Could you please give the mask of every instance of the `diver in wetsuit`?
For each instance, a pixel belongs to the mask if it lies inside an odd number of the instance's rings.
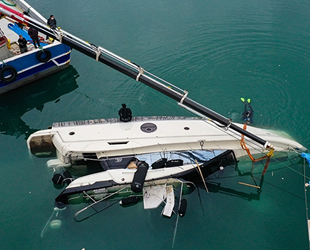
[[[124,122],[128,122],[131,121],[132,117],[132,113],[131,109],[126,107],[126,104],[122,104],[122,108],[119,111],[120,120]]]
[[[247,103],[244,98],[241,98],[241,100],[244,104],[244,112],[242,114],[242,118],[245,122],[247,124],[253,123],[253,119],[254,111],[252,107],[251,106],[251,99],[247,99]],[[247,108],[248,106],[249,110]]]

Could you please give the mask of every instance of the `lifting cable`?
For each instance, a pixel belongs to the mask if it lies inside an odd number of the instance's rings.
[[[310,250],[310,224],[308,212],[308,206],[307,193],[307,189],[309,185],[308,181],[307,183],[306,180],[306,172],[305,167],[306,159],[304,159],[303,166],[303,173],[305,186],[304,190],[305,202],[305,208],[307,224],[308,232],[308,237],[309,239],[308,246]]]
[[[252,161],[252,162],[256,162],[260,161],[264,159],[267,159],[267,161],[266,161],[262,175],[264,175],[267,170],[268,166],[269,166],[270,160],[273,155],[273,149],[268,153],[264,156],[260,157],[261,158],[256,159],[251,155],[250,151],[246,145],[245,143],[244,136],[242,133],[241,137],[240,144],[242,148],[242,149],[246,150],[246,151],[248,155]],[[243,127],[243,128],[245,131],[247,127],[246,122]]]

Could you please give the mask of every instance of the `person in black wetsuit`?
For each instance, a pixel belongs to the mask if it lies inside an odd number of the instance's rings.
[[[253,119],[254,111],[252,107],[251,106],[251,99],[249,99],[248,98],[247,103],[244,98],[241,98],[241,100],[244,104],[244,112],[242,114],[242,118],[246,124],[250,124],[253,123]],[[249,107],[249,110],[246,108]]]
[[[119,111],[120,120],[124,122],[128,122],[131,121],[132,117],[132,113],[131,109],[126,107],[126,104],[122,104],[122,108]]]

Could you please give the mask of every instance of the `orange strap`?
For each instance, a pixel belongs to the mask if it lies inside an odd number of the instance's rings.
[[[242,137],[240,141],[240,146],[241,144],[242,149],[246,150],[246,151],[250,158],[253,162],[257,162],[263,160],[263,159],[267,159],[262,175],[264,175],[267,170],[267,169],[269,165],[271,156],[273,156],[273,150],[271,151],[266,155],[257,159],[256,159],[251,155],[250,151],[247,147],[245,143],[244,136],[242,133],[241,137]],[[247,127],[246,122],[243,127],[243,128],[245,131]]]

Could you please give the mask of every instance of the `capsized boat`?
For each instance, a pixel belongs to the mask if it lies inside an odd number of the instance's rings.
[[[186,117],[135,117],[129,122],[125,123],[117,119],[83,121],[70,123],[54,123],[51,129],[36,132],[28,138],[28,144],[32,153],[38,156],[46,156],[57,155],[58,159],[48,161],[48,165],[56,170],[69,167],[80,168],[85,165],[93,169],[95,164],[102,171],[78,178],[71,182],[63,193],[56,198],[56,202],[68,203],[71,195],[87,191],[96,190],[98,196],[98,189],[108,193],[110,187],[114,191],[116,186],[121,187],[125,185],[131,185],[131,193],[141,193],[143,186],[154,185],[154,181],[172,178],[180,178],[191,181],[205,177],[227,166],[232,164],[236,161],[234,151],[221,148],[221,142],[216,147],[214,142],[208,141],[208,137],[213,140],[217,137],[226,136],[216,133],[217,129],[209,125],[208,121],[202,119]],[[228,144],[231,137],[227,136],[225,140]],[[56,179],[62,181],[58,173]],[[241,150],[238,154],[242,155]]]
[[[47,20],[26,2],[22,0],[5,0],[0,3],[0,60],[0,94],[2,94],[25,85],[59,71],[69,66],[71,49],[70,47],[57,41],[53,43],[49,40],[45,40],[45,35],[39,32],[39,36],[41,48],[37,48],[33,45],[32,40],[28,34],[27,22],[20,22],[16,20],[16,17],[24,18],[24,16],[29,16],[46,26]],[[21,53],[18,43],[19,35],[22,35],[27,41],[27,52]]]
[[[168,193],[164,193],[168,186],[175,188],[182,184],[182,191],[186,187],[185,183],[195,183],[218,171],[223,171],[228,166],[235,166],[239,158],[244,157],[251,148],[251,156],[256,158],[264,155],[270,158],[269,150],[250,139],[246,139],[247,151],[242,143],[244,137],[227,128],[206,118],[184,117],[163,117],[135,117],[129,122],[123,122],[117,118],[54,123],[52,127],[46,130],[37,131],[28,138],[28,146],[33,155],[40,157],[46,157],[56,156],[57,158],[48,161],[48,166],[54,169],[53,181],[55,185],[66,183],[68,184],[64,191],[54,200],[57,207],[79,200],[92,200],[96,203],[111,197],[130,197],[136,204],[138,196],[154,198],[150,200],[152,204],[158,195],[149,195],[153,189],[146,190],[156,186],[161,187],[164,191],[161,202],[168,198]],[[246,131],[269,141],[265,145],[272,149],[276,157],[288,156],[291,152],[298,152],[304,150],[303,146],[291,139],[284,137],[275,131],[262,129],[249,126]],[[95,168],[94,173],[75,174],[82,168],[90,170]],[[239,127],[243,127],[243,124],[234,124]],[[165,215],[171,216],[172,210]],[[151,207],[145,203],[144,208]]]
[[[119,118],[64,122],[55,123],[48,129],[35,132],[28,138],[27,143],[31,153],[39,157],[47,156],[56,158],[48,161],[48,165],[54,169],[53,181],[55,185],[66,183],[66,188],[56,199],[56,206],[61,207],[80,198],[91,200],[95,203],[120,195],[128,196],[134,204],[138,199],[131,195],[135,194],[144,197],[160,197],[161,202],[166,198],[166,204],[170,204],[163,214],[171,214],[171,190],[179,183],[182,191],[187,184],[194,183],[197,179],[204,181],[206,177],[218,171],[225,171],[225,167],[233,165],[242,157],[249,155],[253,161],[260,160],[266,161],[262,174],[266,172],[271,158],[285,155],[289,156],[292,151],[295,155],[307,149],[284,133],[238,124],[189,98],[188,92],[177,87],[150,73],[137,64],[123,58],[99,46],[86,42],[63,30],[47,30],[45,26],[29,17],[20,20],[34,26],[41,32],[67,45],[160,92],[177,101],[180,106],[194,113],[197,117],[135,117],[129,122],[122,122]],[[82,169],[88,169],[83,174],[77,173]],[[155,207],[148,203],[144,208]],[[179,199],[179,209],[181,206],[181,199]],[[151,203],[158,204],[152,199]]]

